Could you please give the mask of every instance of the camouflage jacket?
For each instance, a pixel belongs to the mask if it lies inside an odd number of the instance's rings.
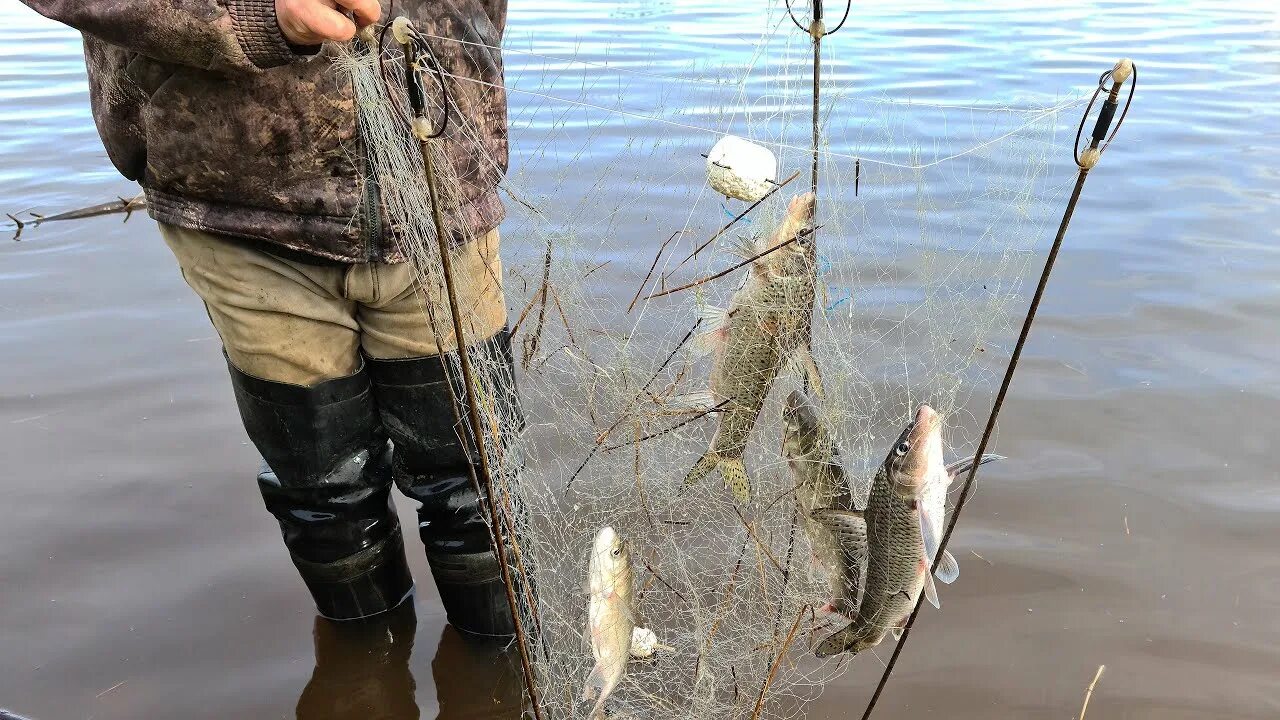
[[[164,223],[267,243],[334,260],[352,262],[404,260],[385,221],[375,182],[370,182],[356,121],[351,81],[331,63],[334,47],[298,48],[287,43],[276,22],[274,0],[22,0],[37,11],[83,32],[94,118],[110,158],[122,174],[143,184],[152,217]],[[507,165],[507,121],[500,46],[507,0],[395,0],[394,14],[407,16],[423,32],[452,39],[431,41],[451,79],[448,89],[464,120],[451,122],[446,145],[459,181],[455,208],[447,209],[475,234],[497,227],[504,212],[496,189]],[[384,20],[392,2],[383,0]],[[395,44],[389,32],[383,42]]]

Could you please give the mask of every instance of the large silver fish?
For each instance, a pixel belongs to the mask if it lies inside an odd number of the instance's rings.
[[[685,486],[700,482],[718,467],[726,484],[741,504],[750,501],[750,484],[742,457],[765,400],[780,370],[789,362],[796,362],[817,382],[817,372],[809,351],[816,278],[812,254],[802,242],[794,242],[755,260],[741,288],[733,295],[728,310],[707,308],[703,318],[709,327],[698,337],[698,344],[715,353],[710,380],[710,405],[720,407],[719,425],[708,450],[687,474]],[[771,240],[759,247],[743,249],[748,258],[785,243],[811,228],[815,196],[808,192],[791,200],[785,219]]]
[[[632,599],[633,576],[628,546],[612,527],[607,526],[600,529],[595,537],[588,565],[588,631],[591,649],[595,664],[585,684],[583,700],[597,699],[591,713],[593,718],[604,718],[603,709],[606,700],[624,676],[631,649],[634,626]]]
[[[897,636],[922,592],[936,608],[939,604],[930,569],[941,538],[947,489],[954,477],[972,467],[972,457],[945,466],[941,436],[942,420],[930,406],[921,404],[913,420],[904,429],[873,480],[865,512],[836,508],[817,510],[812,517],[830,528],[838,536],[843,557],[848,561],[866,557],[865,586],[850,625],[826,638],[815,651],[820,658],[845,652],[856,653],[878,645],[891,630]],[[949,551],[938,559],[938,578],[949,583],[958,577],[959,567]],[[857,565],[845,569],[845,577],[856,581],[863,573]],[[847,611],[849,603],[837,598],[833,605]],[[1003,458],[996,455],[985,455],[981,463]]]
[[[855,504],[839,456],[834,437],[812,397],[797,389],[789,395],[783,411],[782,454],[789,467],[798,511],[818,563],[826,567],[840,566],[836,538],[827,526],[812,517],[813,512],[822,508],[855,509]]]

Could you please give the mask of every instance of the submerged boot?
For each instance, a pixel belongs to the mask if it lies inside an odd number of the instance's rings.
[[[514,634],[514,624],[485,516],[484,498],[477,496],[472,483],[472,471],[483,485],[469,433],[459,427],[441,356],[399,360],[367,360],[379,411],[394,443],[393,477],[400,490],[422,504],[419,510],[419,528],[430,566],[450,623],[457,629],[473,634],[497,636]],[[488,380],[491,387],[503,388],[493,399],[493,411],[503,418],[503,427],[520,428],[523,422],[513,380],[510,335],[505,330],[472,348],[473,370]],[[462,387],[455,387],[458,399],[465,398]]]
[[[374,405],[367,372],[362,368],[356,374],[307,387],[268,381],[245,374],[229,363],[233,387],[246,430],[267,463],[257,479],[268,510],[278,519],[289,554],[314,598],[319,614],[334,620],[353,620],[379,614],[399,605],[414,589],[406,562],[399,524],[390,499],[390,448]]]

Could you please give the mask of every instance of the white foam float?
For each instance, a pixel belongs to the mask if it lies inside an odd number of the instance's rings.
[[[777,178],[777,160],[773,152],[767,148],[739,137],[730,135],[720,139],[707,155],[707,169],[708,181],[713,189],[725,196],[748,202],[754,202],[762,198],[769,190]]]

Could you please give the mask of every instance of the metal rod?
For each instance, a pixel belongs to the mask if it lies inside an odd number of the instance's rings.
[[[510,609],[512,613],[524,680],[535,719],[542,720],[542,711],[528,650],[528,640],[524,630],[505,548],[505,537],[496,502],[485,439],[475,387],[475,381],[466,342],[457,295],[448,238],[446,234],[438,197],[437,182],[428,140],[421,140],[425,171],[450,313],[454,331],[466,402],[467,417],[476,450],[479,468],[479,475],[484,487],[494,545]]]
[[[430,146],[431,138],[440,136],[448,121],[448,105],[446,96],[445,117],[438,132],[427,129],[425,121],[425,96],[411,93],[412,108],[416,116],[412,129],[420,144],[434,227],[462,379],[469,428],[476,450],[478,468],[473,468],[471,473],[477,492],[486,498],[491,536],[514,626],[524,682],[535,720],[543,720],[541,704],[529,654],[528,639],[524,629],[506,550],[506,535],[497,503],[475,381],[462,320],[462,313],[458,300],[449,242],[440,202],[438,184]],[[416,53],[412,41],[401,44],[406,58],[407,82],[411,88],[417,86]],[[442,92],[448,94],[441,76]]]
[[[1045,291],[1063,241],[1089,172],[1097,161],[1096,154],[1091,160],[1077,161],[1078,175],[1041,274],[993,405],[974,457],[982,458],[985,454]],[[900,638],[861,719],[869,720],[905,646],[911,630],[923,604],[924,597],[921,593],[904,627]],[[937,550],[935,558],[942,557],[954,532],[960,514],[971,497],[980,462],[975,462],[969,469],[961,494]],[[1092,151],[1097,151],[1106,131],[1104,126],[1099,133],[1097,128],[1086,156]],[[1109,95],[1112,100],[1117,96],[1121,85],[1128,76],[1128,72],[1117,76]]]

